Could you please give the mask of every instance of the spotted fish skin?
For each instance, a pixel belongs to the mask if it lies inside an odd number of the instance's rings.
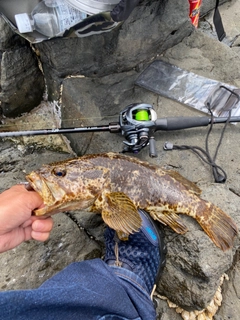
[[[31,173],[26,177],[30,184],[43,198],[45,207],[36,211],[37,215],[48,215],[68,210],[85,209],[102,214],[103,220],[112,228],[124,234],[129,234],[138,230],[142,224],[137,209],[140,208],[146,210],[153,218],[170,227],[179,234],[183,234],[188,230],[178,215],[180,213],[190,216],[198,222],[214,243],[224,251],[233,246],[234,238],[238,233],[236,225],[230,217],[215,205],[200,198],[201,191],[197,186],[174,171],[166,170],[133,157],[112,153],[104,153],[102,154],[86,155],[79,158],[43,166],[37,171]]]

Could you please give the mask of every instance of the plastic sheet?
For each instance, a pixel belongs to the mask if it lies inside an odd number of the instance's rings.
[[[209,105],[215,117],[227,117],[229,114],[230,109],[231,111],[231,116],[240,116],[240,102],[239,97],[240,93],[240,89],[231,85],[207,78],[182,69],[161,60],[155,60],[142,72],[135,82],[135,84],[151,91],[199,110],[205,113],[209,114]]]

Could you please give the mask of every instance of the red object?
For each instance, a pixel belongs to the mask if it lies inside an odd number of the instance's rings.
[[[189,8],[189,16],[191,20],[193,25],[197,28],[198,26],[200,13],[200,9],[202,2],[202,0],[188,0],[189,2],[190,7]]]

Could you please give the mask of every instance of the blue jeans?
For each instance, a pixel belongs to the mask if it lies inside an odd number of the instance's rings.
[[[142,279],[132,272],[123,268],[109,266],[100,259],[96,259],[73,263],[57,274],[45,282],[37,289],[0,292],[0,319],[8,320],[12,319],[17,320],[25,320],[32,319],[37,320],[50,319],[59,320],[78,319],[89,320],[93,319],[106,320],[122,320],[126,319],[139,320],[144,319],[149,320],[156,319],[156,313],[152,302]]]

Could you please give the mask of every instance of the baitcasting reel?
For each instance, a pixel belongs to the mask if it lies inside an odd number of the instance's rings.
[[[140,104],[136,103],[130,105],[121,112],[120,111],[119,122],[122,134],[127,140],[122,142],[126,145],[122,152],[129,152],[136,153],[140,152],[142,148],[149,144],[149,154],[152,158],[157,156],[155,140],[153,134],[155,130],[155,122],[157,119],[157,115],[151,104]]]

